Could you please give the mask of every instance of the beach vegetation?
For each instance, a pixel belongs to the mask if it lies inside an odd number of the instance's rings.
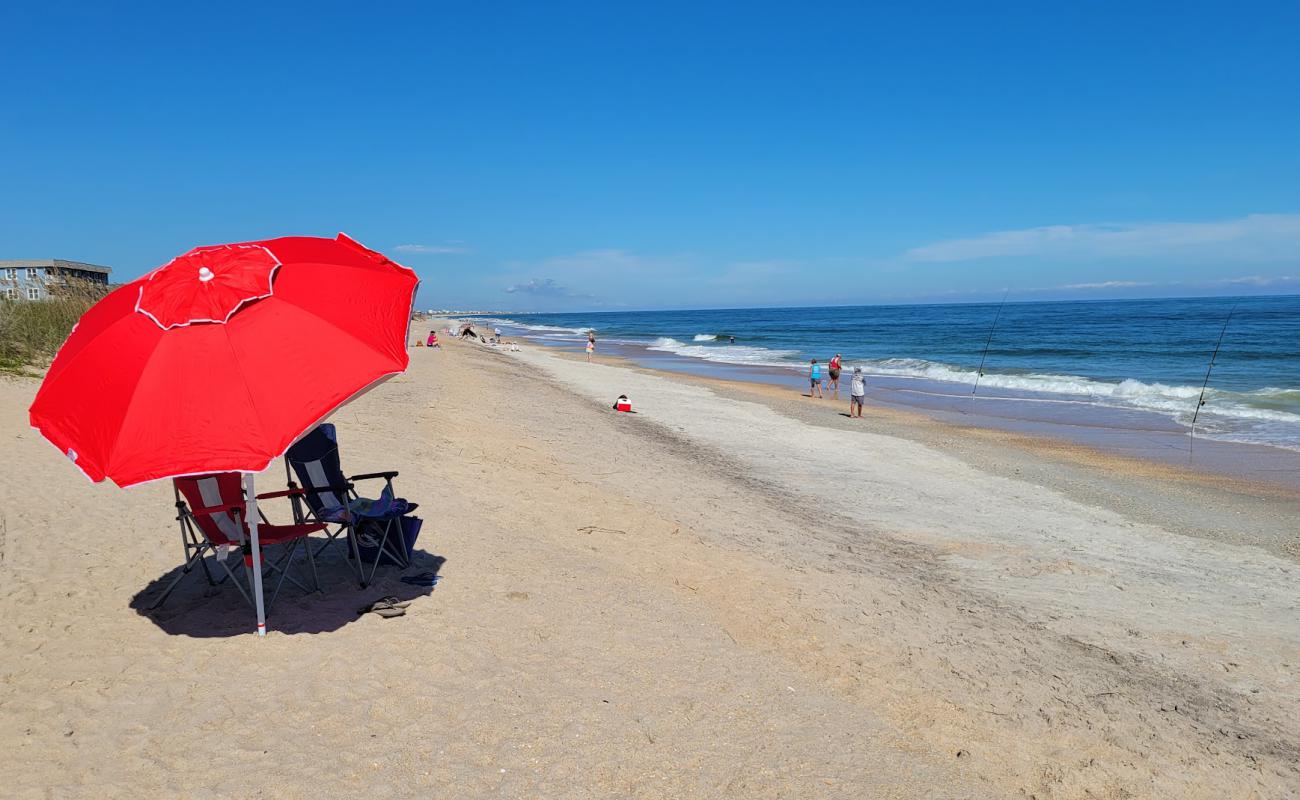
[[[0,298],[0,372],[12,374],[32,374],[48,364],[82,315],[95,303],[112,289],[108,285],[73,279],[69,279],[49,287],[49,296],[45,299],[29,301]]]

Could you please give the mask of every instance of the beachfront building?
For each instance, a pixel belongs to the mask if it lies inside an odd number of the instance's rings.
[[[40,300],[49,297],[51,292],[73,281],[79,281],[107,285],[109,281],[110,268],[87,263],[55,259],[0,260],[0,298],[15,301]]]

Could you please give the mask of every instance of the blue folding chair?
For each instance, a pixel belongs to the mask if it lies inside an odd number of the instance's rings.
[[[392,482],[399,472],[391,471],[345,476],[341,468],[336,431],[334,424],[322,423],[289,448],[285,457],[288,485],[291,490],[299,488],[299,480],[304,493],[292,495],[295,517],[299,523],[325,524],[326,541],[316,551],[317,556],[341,536],[346,535],[361,587],[366,587],[371,580],[384,557],[404,567],[408,562],[400,517],[419,506],[396,497]],[[369,480],[384,480],[384,486],[378,499],[361,498],[355,488],[356,483]],[[368,576],[359,543],[363,536],[374,549]]]

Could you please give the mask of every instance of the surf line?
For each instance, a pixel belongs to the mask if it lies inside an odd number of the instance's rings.
[[[980,380],[984,374],[984,366],[994,333],[1009,294],[1009,289],[1007,289],[991,324],[972,391],[972,395],[976,394]]]
[[[1195,425],[1202,407],[1206,404],[1205,397],[1209,380],[1223,341],[1226,330],[1239,303],[1234,303],[1225,319],[1215,346],[1209,361],[1198,400],[1190,426],[1189,441],[1189,459],[1192,454],[1194,445]]]

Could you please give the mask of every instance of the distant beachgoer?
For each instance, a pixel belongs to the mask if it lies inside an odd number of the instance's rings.
[[[825,388],[835,390],[835,399],[838,400],[840,396],[840,354],[836,353],[831,359],[831,363],[825,365],[829,368],[830,376],[830,385]]]
[[[596,340],[594,336],[587,339],[587,363],[591,364],[591,354],[596,351]]]
[[[495,336],[498,340],[499,341],[501,334],[501,329],[499,328],[494,328],[494,332]]]
[[[850,407],[850,418],[856,417],[861,419],[866,389],[865,381],[865,377],[858,365],[853,368],[850,389],[851,394]]]
[[[427,340],[426,346],[440,349],[440,345],[437,336],[436,331],[430,330]]]
[[[735,337],[730,335],[729,340],[729,344],[734,345],[735,343]]]
[[[820,398],[824,397],[822,390],[822,379],[821,366],[816,359],[812,359],[810,369],[810,392],[809,397],[815,397]]]

